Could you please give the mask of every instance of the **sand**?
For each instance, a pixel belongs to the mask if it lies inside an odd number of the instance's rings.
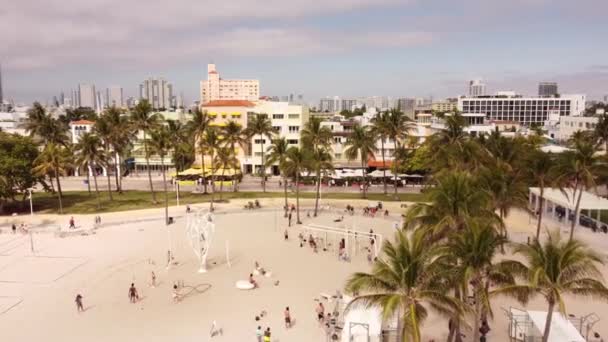
[[[207,273],[198,273],[198,262],[187,241],[185,231],[185,206],[170,209],[176,222],[167,229],[163,221],[163,209],[155,209],[102,215],[102,225],[93,235],[58,237],[52,233],[33,234],[34,254],[29,235],[8,234],[7,224],[14,220],[26,220],[34,227],[66,228],[69,216],[46,215],[42,216],[9,218],[2,222],[3,232],[0,236],[0,329],[3,341],[189,341],[255,341],[255,328],[259,325],[272,328],[273,341],[325,341],[325,334],[316,321],[314,309],[321,293],[332,293],[342,288],[349,275],[356,271],[368,271],[369,267],[364,250],[366,240],[349,263],[338,260],[336,252],[320,252],[316,255],[309,247],[299,248],[296,228],[289,228],[290,240],[285,242],[282,235],[288,224],[279,209],[282,204],[280,199],[262,200],[263,210],[242,211],[244,200],[219,205],[216,217],[217,229],[209,256]],[[306,209],[302,213],[303,222],[341,227],[347,226],[366,232],[371,228],[385,236],[392,236],[394,222],[400,220],[400,203],[385,203],[392,214],[388,219],[363,217],[358,213],[366,201],[336,201],[323,203],[341,209],[348,203],[355,205],[358,214],[354,217],[346,216],[341,224],[332,221],[341,214],[325,211],[317,218],[306,218]],[[511,300],[500,298],[493,302],[494,320],[491,324],[490,340],[507,341],[507,320],[500,307],[524,307]],[[596,301],[568,298],[566,302],[569,313],[584,315],[595,311],[600,317],[607,317],[608,305]],[[522,212],[514,212],[507,221],[514,239],[523,240],[534,231],[534,225]],[[235,281],[247,279],[256,260],[273,274],[271,278],[256,276],[261,288],[250,291],[236,290]],[[422,327],[424,339],[444,339],[447,333],[447,320],[432,313]],[[171,291],[174,282],[182,282],[188,287],[181,290],[185,293],[196,287],[178,303],[173,302]],[[599,246],[607,246],[608,235],[598,234],[586,236],[587,231],[581,231],[581,236]],[[128,302],[128,289],[131,283],[135,283],[141,298],[135,305]],[[92,227],[93,215],[74,216],[80,229]],[[295,323],[288,331],[283,325],[283,311],[288,305]],[[78,292],[84,297],[85,313],[77,313],[74,300]],[[166,253],[170,244],[177,264],[166,269]],[[209,338],[209,330],[214,320],[223,331],[223,335]],[[528,304],[529,309],[547,310],[541,298]],[[594,328],[604,336],[608,336],[608,328],[600,322]],[[157,287],[150,287],[152,270],[157,274]],[[253,318],[262,311],[269,313],[257,323]],[[226,241],[229,245],[230,267],[226,262]],[[302,205],[309,206],[313,201],[305,200]],[[333,304],[325,302],[328,309],[333,308]],[[195,205],[193,211],[204,205]]]

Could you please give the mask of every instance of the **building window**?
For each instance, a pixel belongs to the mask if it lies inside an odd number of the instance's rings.
[[[301,127],[298,126],[289,126],[289,133],[295,133],[299,132],[299,128]]]
[[[265,139],[255,139],[254,142],[256,144],[264,144],[266,143]]]
[[[341,153],[335,153],[334,156],[335,159],[341,159],[342,155]]]
[[[299,119],[300,115],[298,114],[288,114],[288,118],[291,119]]]
[[[334,142],[335,143],[341,143],[341,137],[335,137],[333,138]]]
[[[278,133],[282,132],[281,131],[281,126],[273,126],[273,130]]]
[[[299,144],[298,143],[298,139],[289,139],[287,140],[288,144],[295,145]]]
[[[276,119],[284,119],[284,114],[273,114],[273,117],[271,118]]]

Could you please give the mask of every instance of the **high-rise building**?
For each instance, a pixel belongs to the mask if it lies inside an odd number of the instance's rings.
[[[90,84],[79,84],[78,91],[78,97],[79,99],[77,107],[87,107],[92,109],[96,109],[96,95],[95,86]]]
[[[106,91],[106,105],[109,107],[115,106],[116,107],[123,107],[124,103],[123,98],[123,91],[122,87],[118,86],[110,86]]]
[[[357,105],[357,100],[355,99],[342,99],[341,104],[342,111],[343,110],[347,110],[352,111]]]
[[[167,82],[164,78],[150,78],[143,81],[139,88],[139,98],[148,100],[151,105],[154,109],[167,109],[171,107],[171,100],[173,97],[173,88],[171,84]]]
[[[469,96],[471,97],[475,97],[482,96],[486,95],[486,85],[479,79],[475,79],[477,80],[471,80],[469,83]]]
[[[319,108],[321,112],[339,112],[343,109],[342,106],[342,101],[339,96],[335,96],[332,98],[328,97],[320,99],[320,103]]]
[[[416,99],[412,98],[398,98],[396,102],[396,107],[408,117],[412,119],[414,119],[414,109],[416,105]]]
[[[558,84],[554,82],[540,82],[538,88],[538,95],[541,97],[554,97],[558,95]]]
[[[255,101],[259,100],[260,94],[259,80],[252,80],[240,79],[230,80],[222,79],[216,69],[215,64],[208,64],[207,80],[200,81],[201,102],[204,104],[215,100],[242,100]]]
[[[470,97],[462,97],[458,99],[458,109],[465,114],[485,114],[487,119],[501,121],[514,121],[524,125],[537,124],[541,124],[553,117],[582,115],[585,109],[586,95],[563,95],[557,98],[535,97],[523,97],[519,95],[512,96],[502,95],[495,96],[487,96],[482,98]]]

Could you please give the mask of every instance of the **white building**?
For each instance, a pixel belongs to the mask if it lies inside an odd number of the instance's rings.
[[[257,101],[260,96],[260,91],[259,80],[248,79],[238,79],[228,80],[222,79],[216,69],[215,64],[208,64],[207,80],[200,81],[201,103],[206,103],[218,100],[240,100]]]
[[[492,122],[487,120],[485,114],[479,113],[465,113],[461,114],[465,121],[466,126],[464,127],[464,131],[469,134],[476,136],[490,134],[495,130],[496,126]],[[444,119],[437,117],[431,117],[430,134],[443,130],[446,128],[445,124]],[[451,116],[452,114],[447,113],[443,116]]]
[[[87,107],[92,109],[96,109],[96,95],[95,86],[91,84],[79,84],[78,97],[79,100],[77,106],[80,107]]]
[[[554,116],[545,122],[544,128],[547,130],[547,135],[558,141],[567,141],[576,131],[593,131],[597,125],[599,118],[596,116],[566,116],[556,117]]]
[[[336,113],[349,108],[343,108],[343,101],[340,97],[336,96],[332,98],[328,97],[320,99],[319,110],[321,112]]]
[[[486,93],[486,85],[480,79],[477,79],[469,81],[469,96],[471,97],[484,96]]]
[[[523,125],[538,124],[542,124],[547,120],[552,113],[561,116],[575,116],[582,115],[585,109],[585,95],[564,95],[558,98],[526,97],[518,96],[498,95],[496,96],[470,97],[462,97],[458,99],[458,108],[461,112],[470,113],[485,114],[488,120],[511,121],[516,121]]]
[[[113,106],[121,108],[124,104],[123,97],[123,88],[119,86],[110,86],[106,91],[106,104],[109,108]]]
[[[163,78],[150,78],[143,81],[143,82],[139,87],[139,98],[148,100],[154,109],[167,109],[172,107],[173,89],[172,84],[168,82]]]

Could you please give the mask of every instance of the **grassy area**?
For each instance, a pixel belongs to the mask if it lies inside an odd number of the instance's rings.
[[[144,191],[126,191],[122,194],[113,193],[114,200],[110,201],[107,192],[101,192],[100,196],[101,202],[101,210],[97,210],[97,201],[94,193],[90,196],[86,191],[64,192],[63,203],[64,213],[75,214],[89,214],[103,212],[124,211],[160,207],[164,207],[164,192],[156,192],[158,204],[153,204],[150,192]],[[33,198],[34,211],[44,213],[58,213],[58,203],[57,196],[49,193],[34,193]],[[283,193],[275,192],[226,192],[221,196],[225,199],[246,199],[283,198]],[[180,204],[209,202],[211,195],[196,194],[185,192],[180,194]],[[322,193],[322,199],[361,199],[361,193]],[[399,201],[408,201],[415,202],[424,200],[422,194],[403,193],[399,195]],[[374,193],[367,196],[369,201],[395,201],[393,194],[386,195]],[[20,212],[29,212],[29,203],[26,202],[24,207],[13,205],[6,208],[5,213]],[[176,205],[175,192],[169,192],[169,205]],[[300,198],[314,198],[314,193],[307,192],[300,194]],[[295,194],[288,193],[289,199],[295,199]],[[217,193],[214,200],[218,199]]]

